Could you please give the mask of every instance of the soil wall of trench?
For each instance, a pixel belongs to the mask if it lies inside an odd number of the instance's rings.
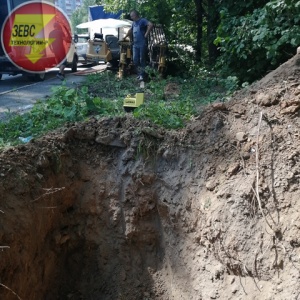
[[[167,131],[145,122],[138,121],[128,116],[111,119],[92,119],[84,123],[72,124],[58,132],[33,140],[29,143],[2,151],[0,155],[0,257],[0,298],[29,300],[54,299],[198,299],[299,299],[300,287],[299,273],[300,267],[299,166],[300,162],[299,139],[299,111],[291,106],[300,107],[298,88],[299,61],[297,57],[284,68],[246,91],[240,92],[229,103],[209,106],[183,130]],[[273,82],[274,78],[288,69],[288,80]]]

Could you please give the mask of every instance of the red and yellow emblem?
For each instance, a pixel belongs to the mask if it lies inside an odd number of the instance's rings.
[[[71,45],[72,39],[70,22],[63,12],[51,3],[43,2],[30,2],[21,5],[14,9],[4,22],[1,34],[2,45],[5,52],[13,64],[22,69],[29,72],[43,72],[48,69],[55,67],[61,63],[66,57]]]

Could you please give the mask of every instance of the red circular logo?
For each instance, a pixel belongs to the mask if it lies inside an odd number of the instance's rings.
[[[18,6],[13,10],[11,14],[7,17],[4,23],[1,34],[2,46],[7,55],[13,64],[22,69],[29,72],[45,72],[45,70],[53,68],[57,66],[65,60],[72,43],[72,38],[70,22],[63,12],[52,4],[43,2],[32,2]]]

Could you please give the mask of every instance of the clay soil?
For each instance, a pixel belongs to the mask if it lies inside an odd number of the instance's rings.
[[[135,120],[130,114],[123,118],[91,119],[83,123],[74,124],[23,145],[3,150],[0,155],[0,256],[0,299],[44,300],[61,299],[107,300],[194,299],[246,299],[283,300],[300,298],[300,143],[299,138],[300,78],[300,53],[258,82],[235,94],[229,102],[211,104],[182,130],[168,131],[157,127],[148,122]]]

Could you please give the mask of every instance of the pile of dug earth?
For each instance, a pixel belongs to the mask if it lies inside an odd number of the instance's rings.
[[[0,294],[0,299],[44,300],[61,299],[122,300],[178,299],[195,300],[220,299],[295,300],[300,298],[300,143],[299,139],[300,77],[300,53],[258,82],[235,94],[229,102],[210,105],[183,129],[174,131],[163,130],[146,121],[138,121],[129,115],[123,118],[91,119],[87,122],[75,124],[20,146],[3,150],[0,155]]]

